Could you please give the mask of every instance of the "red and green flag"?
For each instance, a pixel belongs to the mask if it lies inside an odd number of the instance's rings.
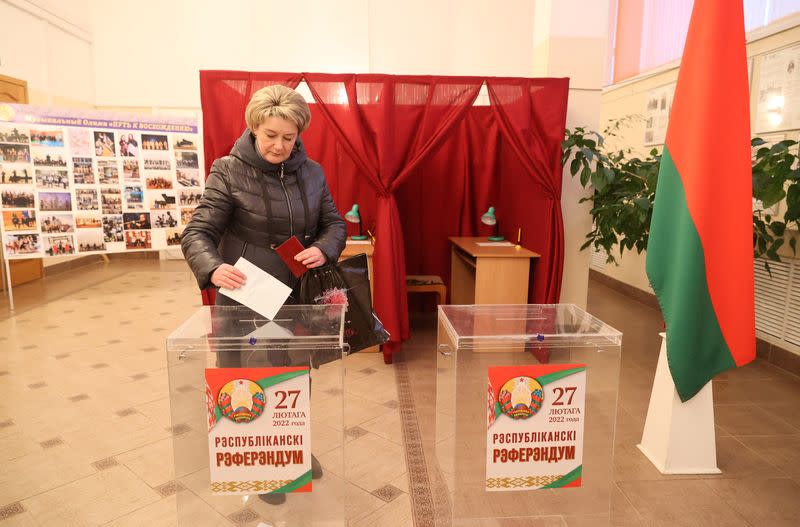
[[[751,362],[755,356],[754,290],[752,236],[752,189],[749,108],[749,90],[742,0],[695,0],[682,60],[661,162],[647,253],[647,274],[660,304],[666,324],[668,362],[677,391],[683,401],[690,400],[715,374]]]

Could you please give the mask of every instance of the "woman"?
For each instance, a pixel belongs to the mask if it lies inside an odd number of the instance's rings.
[[[320,165],[308,158],[299,135],[308,128],[310,117],[308,105],[299,93],[284,86],[277,85],[263,88],[254,93],[245,111],[247,128],[232,148],[230,155],[216,160],[212,165],[203,196],[183,234],[181,247],[201,289],[213,286],[234,289],[243,286],[247,277],[232,265],[242,256],[293,289],[289,302],[296,302],[299,283],[274,249],[292,236],[297,236],[305,248],[294,258],[310,269],[337,261],[345,245],[346,226],[333,201]],[[225,296],[217,294],[217,305],[238,305]]]
[[[234,289],[241,287],[248,278],[232,265],[242,256],[294,290],[287,303],[297,303],[300,282],[275,251],[276,247],[295,235],[306,248],[294,257],[309,269],[337,261],[345,245],[346,226],[332,199],[321,166],[307,157],[299,135],[310,125],[310,111],[302,96],[290,88],[277,85],[263,88],[254,93],[245,111],[247,128],[232,148],[230,155],[216,160],[212,165],[203,195],[184,231],[181,242],[182,249],[201,289],[212,286]],[[243,366],[241,354],[227,352],[218,355],[218,366]],[[269,365],[285,365],[286,354],[278,352],[261,358]],[[263,494],[259,498],[276,505],[285,501],[285,494]],[[312,474],[315,479],[321,476],[322,470],[318,461],[312,454]],[[217,293],[216,305],[238,305],[235,301]]]

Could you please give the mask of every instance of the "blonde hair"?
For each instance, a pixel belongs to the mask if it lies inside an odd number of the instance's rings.
[[[297,91],[282,85],[272,85],[260,89],[253,94],[245,110],[245,118],[248,128],[253,131],[266,119],[270,117],[278,117],[289,121],[296,125],[299,133],[305,131],[309,126],[311,117],[308,105],[302,96]]]

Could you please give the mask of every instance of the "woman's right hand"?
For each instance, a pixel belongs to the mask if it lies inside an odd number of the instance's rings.
[[[237,289],[246,283],[246,277],[242,272],[231,265],[227,264],[222,264],[211,274],[211,283],[216,286],[228,289]]]

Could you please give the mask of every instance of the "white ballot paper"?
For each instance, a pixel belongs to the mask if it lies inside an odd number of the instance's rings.
[[[219,293],[228,297],[255,311],[268,319],[273,319],[288,297],[291,292],[291,288],[281,282],[271,275],[262,270],[241,256],[234,266],[246,276],[246,284],[237,289],[220,288]]]
[[[478,247],[479,246],[492,246],[509,247],[513,247],[514,245],[513,243],[506,241],[500,241],[498,242],[477,242]]]

